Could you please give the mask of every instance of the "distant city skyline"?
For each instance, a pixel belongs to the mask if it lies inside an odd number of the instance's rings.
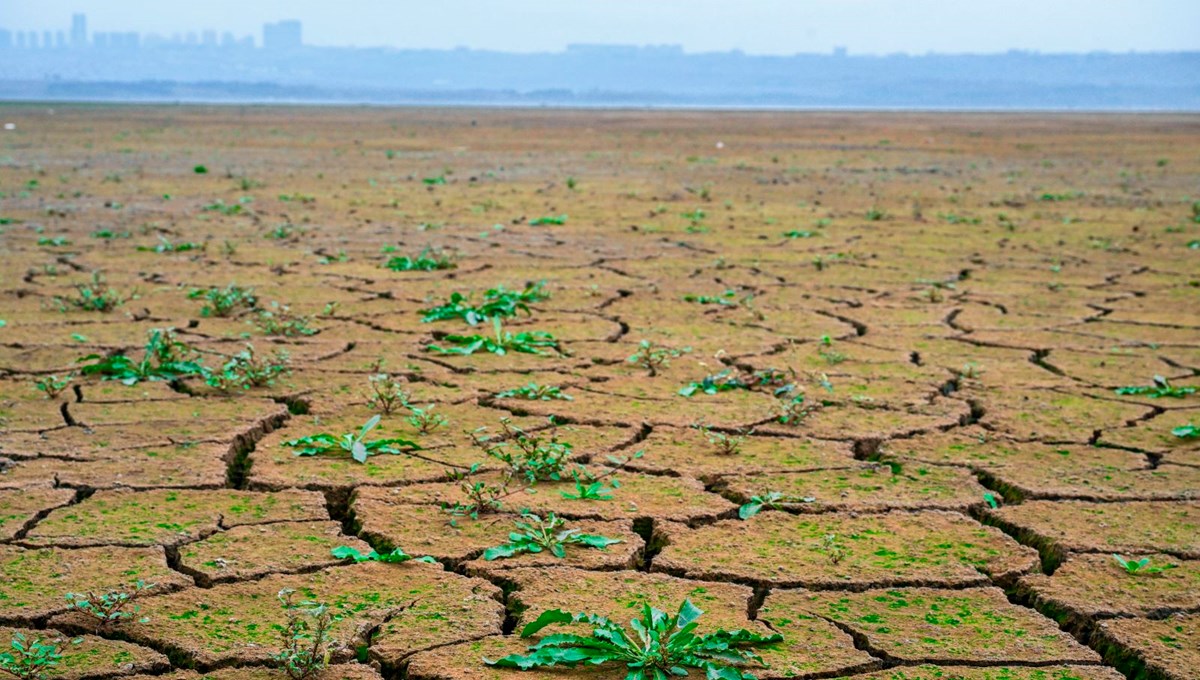
[[[251,3],[218,0],[180,5],[130,0],[16,0],[0,5],[0,28],[32,35],[55,46],[79,45],[72,14],[87,13],[90,32],[107,36],[154,35],[191,44],[215,44],[252,37],[256,45],[263,45],[264,25],[290,19],[302,22],[304,43],[317,46],[390,47],[402,49],[450,49],[461,47],[519,52],[560,51],[572,43],[678,45],[688,52],[741,50],[749,54],[827,53],[844,46],[852,54],[994,53],[1015,50],[1056,52],[1200,50],[1200,3],[1189,0],[990,0],[986,3],[955,0],[691,0],[444,0],[438,3],[367,1],[261,0]],[[288,42],[293,31],[266,32]]]

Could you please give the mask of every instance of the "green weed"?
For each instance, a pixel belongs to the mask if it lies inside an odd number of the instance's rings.
[[[257,298],[253,293],[253,289],[243,288],[232,283],[223,288],[213,287],[206,289],[194,289],[188,293],[188,299],[203,299],[206,303],[201,309],[200,313],[202,318],[217,317],[226,317],[230,316],[239,309],[254,309],[257,304]]]
[[[1147,396],[1151,398],[1181,398],[1196,393],[1196,387],[1173,387],[1165,377],[1156,375],[1152,380],[1152,386],[1127,386],[1118,388],[1114,391],[1120,395],[1136,395]]]
[[[499,317],[493,319],[493,336],[475,335],[458,335],[452,334],[444,336],[441,340],[452,346],[445,347],[433,344],[426,345],[426,350],[451,355],[471,355],[481,350],[502,356],[512,352],[540,355],[548,354],[542,349],[549,349],[560,354],[564,354],[558,342],[550,333],[538,331],[521,332],[514,334],[503,330]]]
[[[703,634],[696,634],[697,620],[704,612],[685,599],[674,616],[643,604],[641,616],[631,622],[632,633],[613,621],[599,615],[552,610],[543,612],[520,632],[523,638],[531,637],[550,625],[585,623],[594,626],[590,635],[563,634],[546,636],[530,647],[528,655],[513,654],[494,660],[484,659],[486,665],[524,670],[560,666],[571,668],[614,663],[629,670],[625,680],[660,680],[687,675],[687,668],[701,669],[709,680],[752,680],[754,676],[736,668],[751,663],[762,664],[762,659],[750,648],[780,642],[784,639],[780,634],[762,635],[741,629]]]
[[[628,357],[627,362],[635,364],[647,370],[649,377],[655,377],[660,369],[669,365],[670,361],[691,352],[691,347],[677,349],[658,344],[648,340],[641,340],[635,353]]]
[[[522,291],[510,291],[501,286],[488,290],[484,293],[482,303],[477,306],[470,301],[469,297],[457,292],[452,293],[448,301],[441,305],[420,311],[424,323],[460,319],[473,326],[492,319],[514,317],[520,313],[531,314],[529,304],[549,299],[549,294],[544,291],[544,282],[528,283]]]
[[[142,360],[135,361],[122,354],[106,357],[96,354],[81,357],[77,362],[94,361],[81,369],[82,375],[99,375],[106,380],[117,380],[126,385],[132,385],[144,381],[171,381],[205,374],[205,368],[198,360],[192,347],[177,339],[173,329],[153,329],[149,333]]]
[[[1117,554],[1111,555],[1117,563],[1130,575],[1148,574],[1150,575],[1159,574],[1167,570],[1177,568],[1177,564],[1156,565],[1150,566],[1150,558],[1146,557],[1137,560],[1127,559]]]
[[[527,512],[514,522],[517,530],[509,533],[509,542],[483,551],[483,558],[488,561],[515,556],[526,553],[537,554],[546,551],[561,559],[565,558],[567,545],[576,545],[603,550],[608,546],[623,541],[599,535],[581,533],[579,529],[564,529],[566,522],[552,512],[547,514],[545,518]]]
[[[131,590],[113,590],[97,594],[91,591],[84,593],[66,593],[67,608],[97,621],[101,628],[106,629],[118,624],[135,619],[140,607],[132,603],[157,586],[137,580]],[[137,621],[144,623],[150,620],[146,617],[142,617]]]
[[[293,448],[296,456],[312,456],[329,454],[350,453],[352,459],[360,464],[365,463],[370,456],[382,454],[400,455],[422,449],[414,442],[400,438],[389,438],[369,441],[365,438],[379,423],[381,417],[377,414],[367,421],[358,433],[346,433],[338,437],[328,433],[319,433],[284,442],[282,446]]]

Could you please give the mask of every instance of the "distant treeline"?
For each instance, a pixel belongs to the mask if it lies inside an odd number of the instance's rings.
[[[998,109],[1145,109],[1200,110],[1200,52],[1061,55],[1025,53],[872,57],[809,55],[786,57],[749,56],[738,53],[688,54],[678,51],[592,48],[557,53],[517,54],[477,51],[415,51],[306,48],[283,54],[260,51],[177,49],[110,51],[92,54],[75,51],[6,51],[0,98],[17,100],[48,99],[176,101],[245,101],[354,102],[388,104],[434,103],[590,106],[717,106]]]

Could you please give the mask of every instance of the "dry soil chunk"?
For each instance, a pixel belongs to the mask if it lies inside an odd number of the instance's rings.
[[[1200,560],[1181,560],[1168,555],[1157,554],[1144,556],[1150,560],[1148,567],[1168,567],[1160,573],[1129,573],[1109,554],[1075,554],[1057,568],[1052,576],[1036,574],[1025,577],[1020,581],[1020,590],[1032,595],[1037,609],[1063,623],[1073,623],[1098,618],[1133,616],[1161,618],[1166,613],[1200,610]]]
[[[705,580],[723,580],[788,587],[835,588],[862,588],[913,585],[959,586],[989,584],[989,577],[1005,582],[1036,567],[1037,554],[991,527],[987,527],[956,513],[934,511],[857,516],[838,513],[799,517],[783,512],[763,512],[746,521],[728,520],[690,530],[670,523],[661,529],[666,545],[652,563],[652,569]]]
[[[69,636],[54,630],[40,630],[0,627],[0,638],[7,643],[15,633],[23,633],[28,643],[40,639],[41,644],[54,644],[62,656],[58,664],[47,673],[45,677],[57,680],[86,680],[96,678],[106,678],[168,670],[171,666],[166,656],[148,648],[126,642],[105,639],[93,635]]]
[[[398,547],[412,555],[426,555],[456,563],[471,560],[473,566],[479,568],[502,569],[518,566],[571,566],[593,569],[613,569],[632,568],[645,543],[633,530],[631,521],[568,520],[560,531],[576,530],[584,534],[601,535],[623,541],[602,550],[568,544],[564,560],[547,553],[521,555],[487,562],[479,558],[485,549],[508,543],[510,532],[519,531],[514,522],[522,519],[515,513],[485,514],[476,519],[466,516],[453,516],[436,506],[391,503],[376,496],[356,498],[352,506],[356,520],[361,527],[361,535],[373,544],[393,548]]]
[[[329,519],[323,496],[312,492],[295,491],[266,493],[226,490],[165,490],[143,491],[114,490],[98,492],[78,504],[56,510],[35,526],[26,539],[29,543],[39,545],[87,546],[104,545],[175,545],[197,539],[224,527],[292,520]]]
[[[643,572],[594,572],[563,568],[559,569],[514,569],[505,576],[517,589],[510,597],[521,614],[517,629],[535,619],[542,611],[553,609],[600,614],[623,624],[638,615],[643,603],[674,614],[685,598],[706,612],[701,618],[701,630],[745,628],[765,634],[769,631],[746,618],[752,593],[749,588],[730,584],[708,583]],[[753,669],[759,678],[782,678],[821,673],[848,672],[873,666],[876,661],[866,653],[855,649],[851,638],[826,621],[810,618],[796,621],[784,633],[785,641],[758,650],[771,670]],[[568,626],[544,630],[543,634],[568,631]],[[576,632],[587,632],[587,626],[574,626]]]
[[[345,545],[365,553],[370,551],[369,546],[356,538],[343,535],[339,522],[289,522],[241,526],[213,534],[204,540],[179,547],[180,565],[186,572],[198,574],[203,586],[215,582],[243,580],[273,573],[287,573],[311,570],[333,565],[343,561],[331,555],[333,548]]]
[[[783,507],[799,512],[823,512],[832,510],[863,511],[884,511],[896,509],[933,509],[966,511],[970,506],[981,503],[985,490],[969,471],[959,468],[894,461],[889,464],[860,465],[856,468],[724,477],[721,481],[725,488],[745,504],[751,497],[776,492],[784,495]]]
[[[266,668],[240,667],[215,670],[204,673],[183,670],[168,674],[151,676],[145,675],[134,676],[127,680],[290,680],[290,676],[285,671]],[[331,666],[321,670],[308,677],[306,680],[381,680],[381,676],[371,666],[360,664],[345,664]]]
[[[919,665],[921,666],[907,666],[855,676],[853,680],[1124,680],[1125,676],[1110,668],[1095,666],[1063,665],[1041,666],[1028,666],[1006,665],[987,667]]]
[[[66,504],[74,498],[76,492],[71,489],[41,488],[30,488],[26,489],[10,489],[0,490],[0,540],[10,540],[27,527],[41,513]]]
[[[1100,398],[1056,390],[1032,389],[989,389],[964,392],[983,406],[984,414],[980,421],[984,426],[1017,439],[1059,442],[1088,442],[1098,430],[1120,427],[1144,417],[1152,411],[1148,407],[1107,398]]]
[[[1144,678],[1151,680],[1194,680],[1200,665],[1200,614],[1186,616],[1175,616],[1160,620],[1136,619],[1120,619],[1101,623],[1093,638],[1093,645],[1102,650],[1106,661],[1125,671],[1129,677]]]
[[[661,474],[681,474],[707,480],[720,475],[742,474],[752,471],[773,472],[845,467],[856,465],[850,446],[845,443],[796,438],[746,436],[742,438],[735,454],[723,454],[709,435],[695,428],[673,428],[661,427],[653,430],[648,437],[633,448],[643,450],[643,456],[629,463],[630,468]]]
[[[1099,503],[1080,501],[1033,501],[988,511],[989,516],[1009,530],[1027,538],[1026,542],[1049,554],[1061,556],[1066,552],[1137,553],[1163,552],[1194,559],[1200,559],[1200,503],[1192,502],[1140,501],[1115,503]]]
[[[138,580],[158,585],[156,592],[163,592],[193,585],[192,580],[170,569],[163,548],[134,548],[106,547],[73,549],[51,548],[27,549],[12,545],[0,545],[0,617],[10,620],[25,621],[42,618],[66,610],[64,594],[68,592],[106,591],[131,584]]]
[[[193,589],[142,601],[142,614],[151,619],[122,630],[133,641],[173,650],[186,665],[204,667],[239,663],[264,664],[280,648],[278,628],[287,620],[276,596],[284,588],[294,589],[308,599],[323,602],[345,615],[332,629],[333,638],[353,647],[364,643],[360,634],[388,621],[372,650],[389,658],[428,647],[498,633],[503,616],[497,589],[488,583],[445,572],[437,565],[412,562],[400,565],[369,563],[333,568],[304,575],[273,575],[257,581],[221,584],[209,589]],[[87,625],[74,614],[61,619],[79,625]]]
[[[1049,620],[1030,610],[1010,603],[1002,591],[995,588],[940,590],[924,588],[905,588],[851,593],[786,591],[769,594],[758,617],[770,623],[801,613],[821,617],[848,627],[864,638],[869,649],[908,663],[954,664],[1043,663],[1089,663],[1098,661],[1098,654],[1080,644]]]

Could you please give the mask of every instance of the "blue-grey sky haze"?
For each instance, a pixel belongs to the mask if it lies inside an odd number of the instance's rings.
[[[261,24],[290,17],[304,22],[305,43],[328,46],[492,49],[510,51],[559,51],[569,43],[680,44],[689,52],[740,50],[754,54],[786,54],[828,51],[839,44],[858,54],[1002,52],[1013,48],[1049,52],[1200,50],[1200,0],[325,0],[0,0],[0,27],[22,30],[68,29],[72,12],[87,12],[92,31],[132,30],[165,34],[212,29],[261,38]]]

